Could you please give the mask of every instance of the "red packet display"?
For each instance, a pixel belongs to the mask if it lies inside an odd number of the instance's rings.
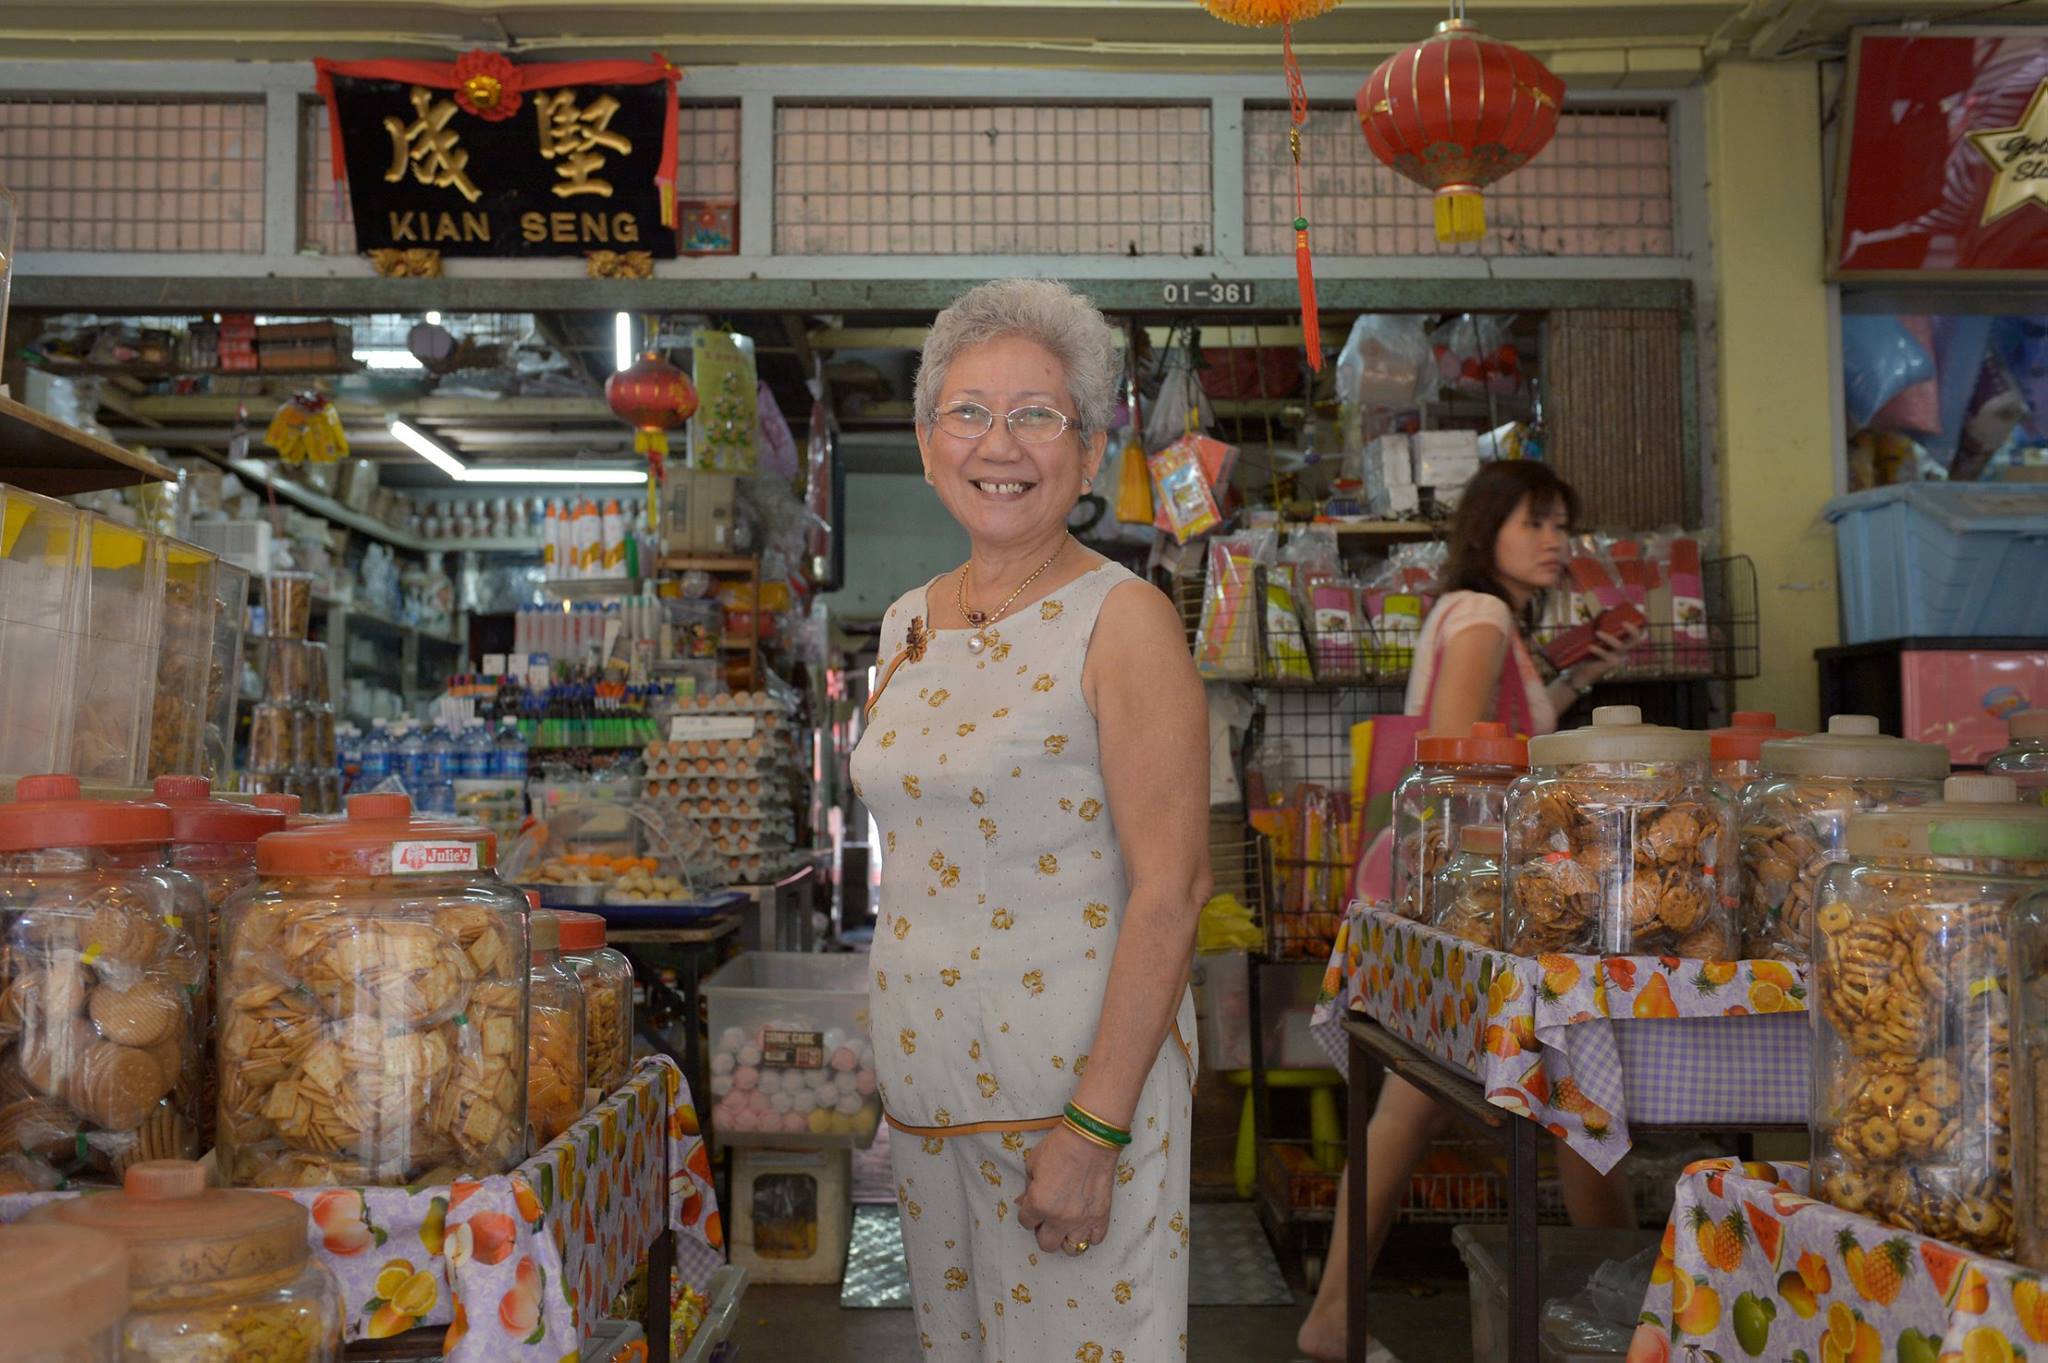
[[[1700,548],[1697,540],[1688,536],[1675,536],[1669,542],[1669,566],[1675,670],[1703,670],[1708,664],[1708,630]]]

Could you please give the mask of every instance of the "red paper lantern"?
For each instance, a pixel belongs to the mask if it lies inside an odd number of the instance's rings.
[[[699,397],[689,377],[654,351],[648,351],[633,366],[613,374],[606,382],[605,395],[612,412],[636,428],[635,451],[648,455],[658,477],[661,461],[669,451],[667,431],[688,421],[698,408]]]
[[[1489,38],[1467,21],[1455,19],[1441,23],[1435,35],[1400,51],[1379,66],[1361,88],[1355,102],[1361,128],[1374,155],[1397,172],[1436,192],[1436,237],[1443,242],[1475,242],[1485,235],[1482,189],[1522,166],[1548,143],[1557,128],[1565,84],[1534,57],[1512,45]]]

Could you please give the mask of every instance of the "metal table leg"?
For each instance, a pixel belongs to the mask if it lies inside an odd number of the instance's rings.
[[[1509,1355],[1511,1363],[1538,1363],[1537,1341],[1539,1296],[1539,1256],[1537,1142],[1540,1129],[1532,1120],[1513,1120],[1504,1129],[1509,1149]]]
[[[1372,1106],[1366,1081],[1371,1069],[1378,1064],[1355,1034],[1349,1038],[1348,1114],[1351,1151],[1347,1203],[1343,1210],[1348,1234],[1346,1300],[1346,1363],[1363,1363],[1367,1356],[1369,1275],[1366,1251],[1368,1232],[1367,1199],[1367,1132]]]
[[[670,1363],[671,1303],[671,1283],[674,1260],[674,1231],[665,1227],[648,1248],[647,1299],[643,1312],[642,1323],[648,1349],[648,1363]]]

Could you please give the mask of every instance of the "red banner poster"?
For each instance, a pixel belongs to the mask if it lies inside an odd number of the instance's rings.
[[[1846,98],[1847,126],[1839,168],[1833,266],[1840,278],[1997,277],[2048,271],[2048,39],[2036,29],[1915,34],[1858,32],[1852,45]]]

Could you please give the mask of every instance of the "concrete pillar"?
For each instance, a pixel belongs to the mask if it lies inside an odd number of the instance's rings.
[[[1725,549],[1754,559],[1758,573],[1762,676],[1737,687],[1742,707],[1775,710],[1782,724],[1818,727],[1815,649],[1838,641],[1833,531],[1817,514],[1835,489],[1831,348],[1833,340],[1823,268],[1827,195],[1822,169],[1819,76],[1814,64],[1731,62],[1716,67],[1706,86],[1710,226],[1717,274],[1718,468]]]

